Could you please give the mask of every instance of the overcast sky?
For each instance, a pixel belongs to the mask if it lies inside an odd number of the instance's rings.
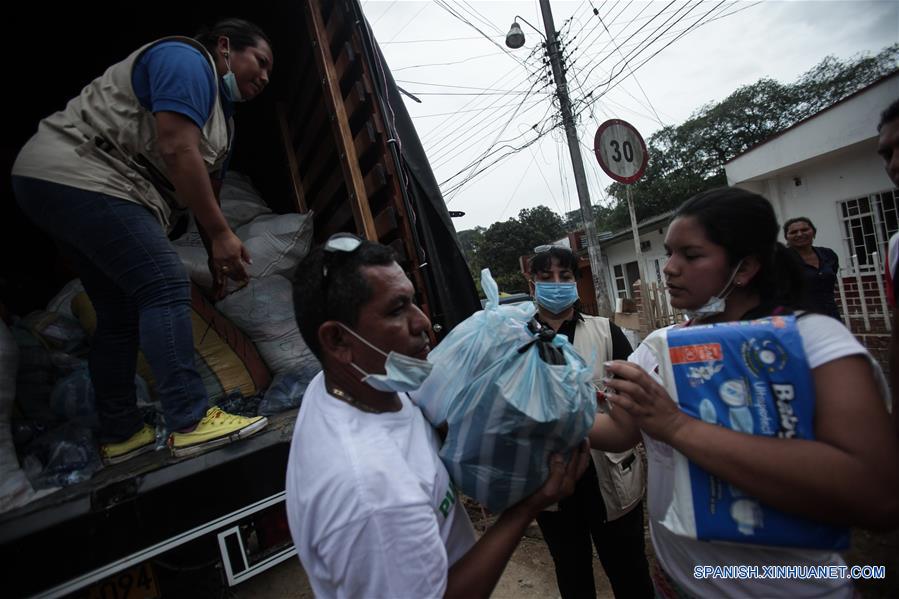
[[[899,40],[899,0],[806,0],[778,1],[732,0],[646,1],[552,0],[552,12],[566,56],[572,101],[579,116],[579,137],[593,204],[605,202],[604,189],[613,181],[602,172],[591,149],[597,125],[610,118],[626,119],[646,138],[663,125],[679,125],[705,103],[720,101],[739,87],[767,76],[789,84],[828,55],[846,59],[858,53],[874,53]],[[526,46],[514,51],[505,47],[504,37],[517,14],[543,32],[543,23],[538,2],[462,0],[366,0],[362,4],[398,85],[422,101],[405,100],[450,210],[464,211],[467,215],[453,220],[458,231],[515,217],[521,209],[543,204],[561,214],[579,207],[564,130],[560,128],[544,133],[560,120],[550,98],[554,88],[548,66],[542,66],[541,36],[521,20]]]

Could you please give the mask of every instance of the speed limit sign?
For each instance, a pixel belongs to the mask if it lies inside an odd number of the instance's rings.
[[[613,179],[621,183],[630,184],[638,180],[643,174],[648,161],[648,153],[643,139],[636,129],[628,123],[619,119],[610,119],[600,125],[595,135],[594,144],[594,150],[599,163],[604,172]]]

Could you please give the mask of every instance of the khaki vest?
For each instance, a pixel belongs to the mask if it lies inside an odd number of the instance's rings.
[[[157,150],[155,116],[141,105],[132,87],[131,76],[135,63],[146,50],[162,41],[181,41],[198,49],[206,56],[215,75],[214,59],[198,41],[184,37],[167,37],[143,46],[124,60],[109,67],[105,73],[90,83],[60,111],[42,120],[36,133],[21,150],[13,167],[12,174],[40,179],[113,196],[147,206],[164,228],[169,229],[178,213],[186,207],[177,198],[169,180],[167,168]],[[231,124],[225,117],[219,101],[218,84],[212,112],[201,132],[200,151],[209,173],[221,169],[230,148]]]
[[[643,497],[644,485],[644,469],[641,457],[634,449],[619,453],[606,452],[591,450],[602,496],[606,507],[608,520],[612,521],[628,513]],[[596,353],[593,376],[593,382],[599,388],[603,388],[602,379],[605,375],[604,362],[611,360],[613,354],[611,332],[608,318],[582,315],[584,322],[577,322],[573,345],[576,351],[587,361]]]

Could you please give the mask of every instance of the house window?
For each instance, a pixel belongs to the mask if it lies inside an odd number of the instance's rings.
[[[616,290],[618,298],[628,298],[628,286],[625,278],[623,266],[620,264],[614,266],[614,273]]]
[[[633,283],[640,278],[638,266],[636,260],[625,264],[618,264],[613,267],[616,291],[619,298],[631,298],[634,296]]]
[[[886,245],[891,235],[899,230],[899,216],[897,216],[897,204],[899,204],[899,190],[894,189],[840,202],[839,209],[844,242],[850,256],[855,256],[855,260],[862,271],[873,269],[871,254],[877,252],[882,265],[886,252]],[[852,268],[852,264],[846,266]]]

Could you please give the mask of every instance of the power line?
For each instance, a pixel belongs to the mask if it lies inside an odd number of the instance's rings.
[[[656,117],[657,122],[664,127],[665,123],[661,119],[651,101],[645,91],[635,76],[634,79]],[[614,38],[608,28],[602,20],[598,13],[598,10],[594,9],[595,13],[597,17],[609,36],[614,42]],[[617,44],[615,44],[616,51],[623,57],[623,54]],[[591,1],[591,7],[592,5],[592,0]],[[631,72],[632,76],[633,72]]]
[[[521,93],[521,90],[505,90],[493,88],[484,88],[472,86],[466,86],[446,84],[442,84],[426,82],[406,80],[397,79],[397,83],[402,83],[432,87],[444,87],[456,89],[466,89],[484,91],[491,91],[508,93],[512,94]]]
[[[726,2],[726,0],[721,0],[716,6],[702,16],[691,26],[682,31],[679,35],[666,44],[634,68],[632,69],[632,73],[636,71],[643,66],[662,51],[692,30],[698,27],[699,22]],[[621,74],[620,70],[619,73],[611,77],[608,81],[609,85],[617,77]],[[611,87],[607,87],[607,89],[597,96],[597,99],[610,91]]]
[[[493,57],[498,55],[494,52],[480,55],[456,61],[439,63],[420,64],[397,68],[393,68],[391,72],[397,72],[417,68],[441,66],[449,66],[457,64],[460,64],[487,57]]]
[[[475,108],[477,109],[460,110],[449,112],[430,114],[416,114],[414,117],[415,120],[426,118],[430,118],[451,115],[455,115],[463,113],[476,112],[483,112],[487,108]],[[499,108],[506,108],[516,106],[516,103],[512,103],[496,107]],[[543,102],[543,99],[539,99],[533,102],[535,105]]]
[[[518,58],[501,45],[499,44],[474,24],[457,12],[443,0],[434,0],[436,4],[448,12],[454,17],[473,28],[486,39],[499,48],[507,55],[520,64],[524,65]]]
[[[486,107],[482,113],[473,115],[465,120],[459,122],[457,127],[440,138],[429,142],[428,148],[429,154],[433,153],[435,158],[458,146],[460,141],[467,141],[471,138],[469,131],[475,130],[479,132],[478,138],[483,138],[484,130],[497,125],[496,119],[504,114],[504,105],[497,105],[501,101],[497,98],[490,106]],[[534,105],[540,105],[539,101]]]
[[[473,173],[480,165],[489,153],[492,148],[499,142],[499,138],[518,113],[525,99],[523,99],[513,112],[504,126],[497,135],[493,142],[477,161],[472,168]],[[532,85],[530,90],[528,90],[529,94],[533,89],[534,85]],[[447,200],[448,203],[451,200]]]
[[[391,37],[391,41],[394,39],[414,21],[430,4],[426,4],[408,21]]]
[[[469,36],[467,37],[444,38],[430,39],[406,40],[396,41],[379,42],[379,45],[398,44],[434,43],[448,42],[453,41],[463,41],[478,40],[482,39],[482,36]],[[504,35],[491,36],[502,39],[506,36]]]
[[[381,13],[371,25],[372,27],[378,22],[396,5],[398,0],[393,0],[389,6]]]

